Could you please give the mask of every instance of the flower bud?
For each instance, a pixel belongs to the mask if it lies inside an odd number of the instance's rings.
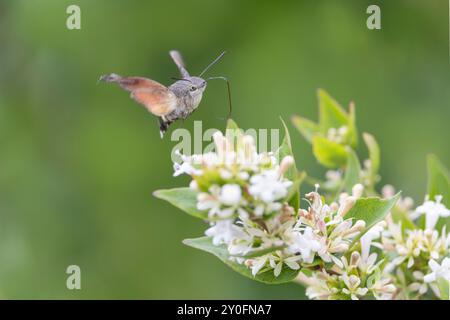
[[[355,252],[352,252],[350,259],[350,266],[355,267],[357,267],[359,264],[361,256],[360,255],[358,251],[353,251]]]
[[[293,157],[291,156],[285,156],[282,160],[279,169],[279,173],[280,177],[284,175],[284,174],[295,162]]]
[[[193,190],[197,190],[198,192],[198,184],[196,180],[192,180],[189,185],[189,188]]]
[[[338,203],[334,202],[333,201],[330,205],[331,212],[337,212],[339,208],[339,207]]]
[[[382,190],[382,194],[384,198],[389,198],[395,195],[395,190],[393,186],[388,184],[384,186],[383,186]]]
[[[354,224],[353,228],[356,230],[360,231],[364,230],[364,229],[366,225],[366,224],[364,220],[359,220]]]
[[[352,195],[356,198],[360,198],[362,195],[364,188],[362,184],[358,183],[359,184],[355,184],[352,189]]]
[[[348,196],[343,202],[339,208],[338,213],[339,216],[344,217],[347,213],[354,205],[356,201],[356,198],[352,196]]]

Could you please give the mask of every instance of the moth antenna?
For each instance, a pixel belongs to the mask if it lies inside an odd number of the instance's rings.
[[[226,51],[224,51],[213,61],[200,73],[198,77],[200,77],[211,67],[215,64],[225,55]]]
[[[225,81],[227,85],[228,98],[229,106],[229,112],[227,116],[227,119],[231,118],[232,110],[232,105],[231,90],[230,83],[226,77],[221,76],[217,76],[216,77],[212,77],[205,79],[209,81],[209,80],[220,79]]]

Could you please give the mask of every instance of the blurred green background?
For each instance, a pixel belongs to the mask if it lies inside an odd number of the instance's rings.
[[[54,0],[0,0],[0,298],[225,298],[304,298],[303,289],[296,285],[266,286],[241,277],[213,257],[182,245],[181,239],[201,235],[207,226],[150,195],[156,189],[186,185],[186,177],[173,178],[170,135],[161,141],[154,117],[128,98],[128,94],[113,86],[95,83],[101,74],[115,72],[120,74],[147,76],[168,85],[178,73],[167,52],[175,47],[182,52],[192,73],[197,73],[222,50],[228,50],[226,57],[210,71],[208,75],[226,75],[231,80],[234,106],[233,118],[244,128],[280,128],[279,115],[287,119],[295,113],[314,119],[317,113],[316,88],[323,87],[345,106],[352,100],[356,102],[358,127],[375,135],[381,145],[383,182],[392,184],[421,202],[425,191],[425,154],[435,152],[447,166],[450,161],[448,129],[450,93],[448,50],[448,1],[399,0],[395,1],[268,1],[192,0],[188,1]],[[204,128],[223,128],[227,108],[225,85],[220,82],[211,82],[198,111],[186,121],[172,126],[192,129],[193,120],[202,120]],[[291,126],[298,166],[317,176],[324,172],[313,158],[310,147]],[[382,30],[372,31],[366,28],[366,9],[369,4],[379,4],[382,11]],[[66,267],[71,264],[80,265],[82,272],[82,290],[66,290]],[[81,30],[66,30],[66,8],[70,3],[81,6]]]

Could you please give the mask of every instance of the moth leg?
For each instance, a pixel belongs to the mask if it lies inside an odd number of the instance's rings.
[[[168,120],[164,117],[159,117],[158,120],[159,120],[160,134],[160,135],[162,139],[164,135],[170,125],[171,124],[175,121],[171,120]]]

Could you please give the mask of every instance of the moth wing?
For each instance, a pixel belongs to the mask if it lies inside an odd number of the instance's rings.
[[[187,78],[191,76],[189,74],[185,67],[185,64],[181,55],[179,51],[173,50],[172,49],[169,53],[171,57],[177,66],[183,78]]]
[[[173,93],[165,87],[161,85],[163,88],[158,87],[156,88],[148,88],[140,89],[132,91],[131,96],[135,101],[145,106],[148,111],[157,116],[164,116],[172,112],[176,108],[177,104],[177,99],[174,93]]]
[[[105,75],[100,78],[101,81],[116,83],[126,90],[131,92],[131,97],[137,102],[145,106],[147,110],[157,116],[163,116],[173,111],[177,105],[177,99],[174,93],[170,91],[167,87],[157,82],[147,78],[141,77],[122,77],[116,74],[108,74],[110,75]]]

